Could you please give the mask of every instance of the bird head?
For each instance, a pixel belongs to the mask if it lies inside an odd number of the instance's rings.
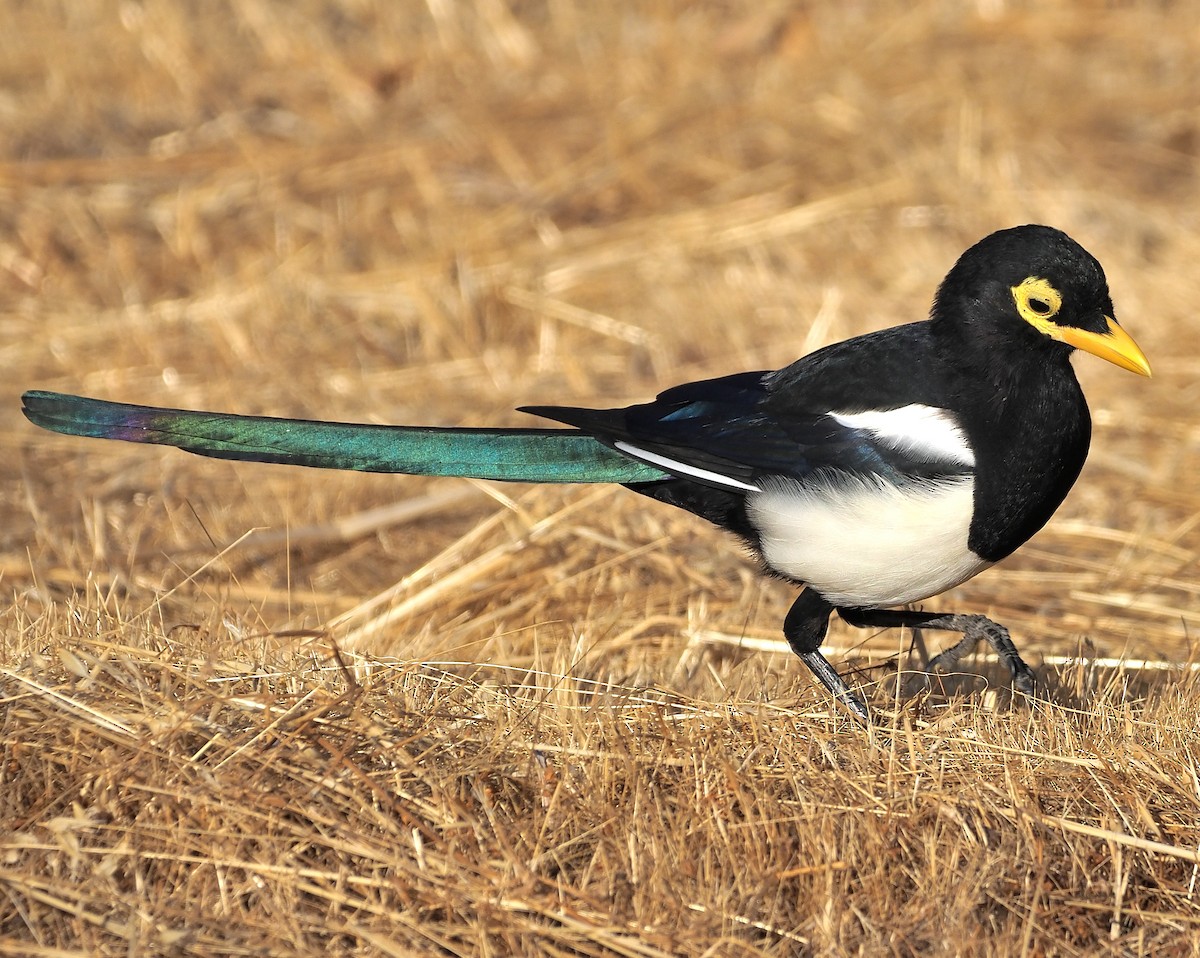
[[[966,251],[945,278],[937,294],[931,318],[937,333],[955,338],[966,353],[986,359],[994,353],[1011,362],[1015,356],[1059,356],[1064,360],[1077,348],[1141,375],[1150,376],[1149,362],[1131,337],[1117,324],[1103,269],[1094,257],[1063,232],[1046,226],[1026,225],[993,233]]]

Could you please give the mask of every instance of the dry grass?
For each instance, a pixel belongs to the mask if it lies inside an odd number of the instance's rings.
[[[12,600],[1,620],[0,955],[449,954],[460,955],[1195,954],[1200,920],[1200,691],[1190,639],[1200,619],[1199,340],[1200,16],[1191,4],[688,4],[265,2],[84,2],[0,8],[0,385],[0,573]],[[1031,220],[1066,228],[1105,262],[1120,316],[1155,363],[1153,382],[1080,361],[1097,424],[1092,459],[1058,518],[1019,555],[940,601],[1006,621],[1051,686],[1046,701],[1011,707],[974,674],[904,700],[894,679],[909,637],[834,629],[829,642],[884,720],[871,735],[846,722],[774,640],[791,591],[761,579],[721,533],[618,490],[528,488],[288,470],[38,434],[18,416],[18,392],[32,386],[162,404],[354,420],[517,425],[519,402],[633,402],[683,379],[779,365],[822,343],[923,315],[935,284],[963,247],[993,229]]]

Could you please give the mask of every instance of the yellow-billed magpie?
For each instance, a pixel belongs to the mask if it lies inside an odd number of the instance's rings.
[[[575,429],[448,429],[331,423],[153,408],[36,391],[24,395],[24,412],[35,424],[61,433],[172,445],[207,456],[344,469],[548,482],[615,482],[706,519],[744,539],[768,572],[804,587],[785,619],[784,636],[816,677],[860,719],[869,720],[867,708],[819,652],[833,610],[852,626],[929,628],[960,632],[963,640],[934,658],[930,666],[951,666],[983,638],[995,648],[1021,691],[1032,691],[1034,678],[1003,627],[982,616],[892,609],[925,599],[961,583],[1014,551],[1045,524],[1080,474],[1090,444],[1091,416],[1069,360],[1077,348],[1149,377],[1145,355],[1117,323],[1100,263],[1063,232],[1034,224],[996,232],[965,251],[939,287],[929,319],[852,338],[824,348],[776,371],[744,373],[677,386],[648,403],[613,410],[534,405],[523,409]]]

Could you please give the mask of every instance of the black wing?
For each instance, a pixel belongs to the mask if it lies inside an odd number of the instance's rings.
[[[879,477],[892,482],[959,475],[971,471],[964,459],[918,442],[900,443],[873,430],[839,421],[837,414],[895,410],[915,404],[944,408],[936,377],[928,367],[933,360],[924,323],[856,338],[815,353],[777,372],[751,372],[677,386],[660,394],[653,402],[617,409],[533,406],[522,410],[577,427],[635,458],[641,458],[678,476],[721,488],[754,488],[764,475],[804,480],[820,470]]]

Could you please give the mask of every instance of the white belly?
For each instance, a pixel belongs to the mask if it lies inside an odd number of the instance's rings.
[[[892,606],[927,598],[964,581],[990,565],[967,547],[973,504],[973,478],[951,480],[908,484],[903,489],[874,480],[839,480],[835,488],[830,481],[806,485],[780,480],[764,483],[761,491],[747,496],[748,517],[760,532],[762,553],[769,567],[809,585],[834,605],[857,607]]]

